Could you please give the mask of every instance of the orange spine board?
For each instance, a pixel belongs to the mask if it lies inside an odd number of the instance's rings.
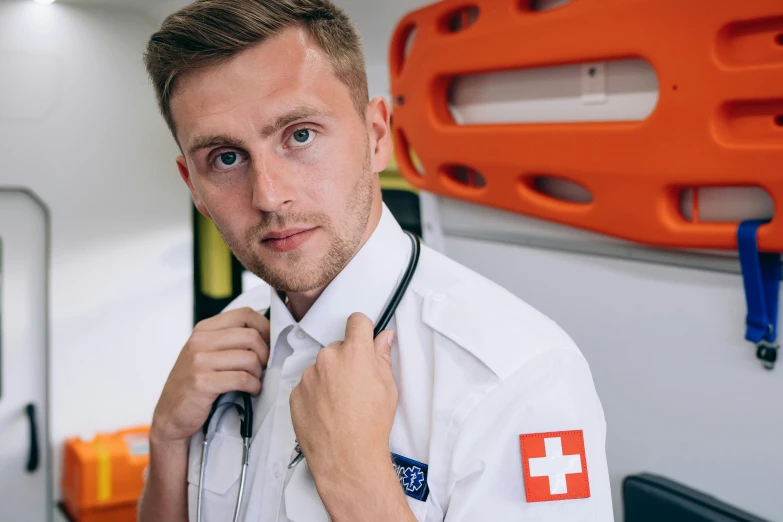
[[[737,223],[687,221],[680,212],[680,193],[684,188],[754,186],[765,188],[776,205],[783,201],[783,2],[777,0],[578,0],[543,13],[530,10],[531,0],[446,0],[408,14],[398,23],[390,46],[390,69],[396,153],[402,175],[418,189],[650,245],[674,248],[735,249]],[[456,125],[446,103],[451,80],[459,76],[560,65],[636,58],[646,59],[656,71],[660,88],[657,106],[646,120],[635,122],[599,122]],[[571,203],[548,197],[531,188],[531,178],[549,176],[570,180],[587,188],[594,196],[590,203]],[[783,251],[783,218],[777,216],[757,233],[761,251]],[[457,165],[480,172],[487,179],[483,186],[469,186],[453,180],[447,171]],[[479,9],[475,22],[457,33],[449,30],[448,21],[458,13],[465,27],[464,10],[471,7]],[[414,148],[425,172],[422,176],[411,162],[409,148]],[[415,27],[417,37],[406,57],[407,38]]]

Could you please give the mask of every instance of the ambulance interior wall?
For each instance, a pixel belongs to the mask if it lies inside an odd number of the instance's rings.
[[[192,300],[190,209],[189,193],[179,178],[174,163],[176,147],[159,115],[140,59],[144,42],[153,29],[152,21],[125,10],[55,4],[48,6],[26,2],[0,2],[0,147],[4,160],[0,175],[0,185],[29,187],[50,207],[52,223],[52,247],[50,316],[50,426],[53,446],[55,498],[59,499],[62,447],[65,438],[76,434],[91,438],[95,433],[148,423],[161,388],[180,349],[190,332]]]
[[[148,423],[169,372],[192,328],[192,248],[190,195],[178,174],[173,160],[179,152],[158,112],[141,59],[144,44],[166,15],[186,4],[189,0],[165,0],[145,3],[113,2],[117,7],[59,2],[42,6],[27,0],[0,0],[0,149],[6,162],[0,172],[0,185],[30,188],[51,209],[52,241],[50,300],[50,423],[55,501],[60,498],[62,445],[68,436],[91,438],[96,434]],[[338,2],[357,15],[360,29],[368,44],[371,95],[386,95],[385,59],[388,39],[396,20],[406,12],[426,3],[420,0],[398,0],[381,3],[350,0]]]
[[[755,357],[755,348],[744,340],[745,303],[741,275],[525,247],[504,242],[469,239],[448,234],[448,227],[458,228],[460,224],[503,221],[512,226],[537,226],[548,230],[554,227],[513,215],[443,199],[440,205],[443,219],[448,222],[444,253],[497,282],[552,318],[571,335],[588,361],[604,408],[608,428],[607,449],[617,521],[621,520],[621,479],[630,474],[648,472],[663,475],[772,521],[782,520],[783,498],[779,493],[783,454],[777,441],[783,439],[783,421],[779,402],[783,394],[783,367],[765,371]]]
[[[143,16],[132,10],[0,0],[0,69],[7,73],[0,77],[0,142],[8,160],[0,175],[0,184],[29,187],[49,205],[52,217],[51,337],[50,422],[53,446],[55,495],[59,495],[61,445],[67,436],[109,431],[148,422],[163,383],[191,327],[192,297],[190,199],[172,164],[178,150],[158,114],[140,57],[145,40],[164,16],[186,1],[163,1]],[[555,319],[574,337],[590,362],[609,423],[608,451],[618,507],[621,477],[642,470],[664,473],[773,520],[783,511],[773,470],[783,468],[777,442],[783,434],[783,425],[775,399],[782,395],[780,373],[762,371],[742,337],[743,304],[740,278],[735,276],[544,251],[446,236],[446,253],[504,285]],[[356,20],[366,42],[371,95],[389,95],[385,52],[395,22],[406,12],[429,2],[418,0],[379,2],[339,0]],[[566,111],[573,119],[574,99],[541,99],[535,105],[545,105],[544,118]],[[474,224],[483,224],[487,214],[460,207],[452,210]],[[513,227],[523,222],[518,216],[502,216]],[[538,78],[545,82],[563,80],[561,73]],[[649,105],[652,92],[648,88],[640,97]],[[569,82],[580,81],[580,73],[571,70]]]

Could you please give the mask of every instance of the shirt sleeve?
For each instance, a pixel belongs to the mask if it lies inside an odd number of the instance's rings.
[[[445,522],[478,522],[488,520],[508,520],[548,522],[610,522],[614,520],[605,448],[606,426],[602,407],[587,363],[575,346],[546,349],[502,382],[481,401],[466,418],[455,441],[451,465]]]

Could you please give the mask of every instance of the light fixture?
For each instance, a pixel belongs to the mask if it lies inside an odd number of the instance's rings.
[[[56,0],[33,0],[35,3],[48,5],[53,3]]]

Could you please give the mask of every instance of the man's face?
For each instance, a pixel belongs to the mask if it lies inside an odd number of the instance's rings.
[[[181,75],[170,104],[184,156],[177,159],[179,171],[188,185],[200,212],[214,221],[223,238],[244,266],[278,290],[288,292],[305,292],[322,288],[337,275],[371,233],[368,224],[380,216],[382,202],[376,173],[384,169],[391,153],[387,103],[381,98],[371,101],[364,120],[356,109],[347,87],[335,77],[327,57],[301,28],[290,28],[268,41],[242,53],[225,63]]]

